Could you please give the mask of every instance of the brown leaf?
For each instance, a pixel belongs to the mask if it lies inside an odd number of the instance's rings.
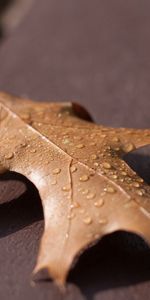
[[[35,273],[46,268],[50,276],[59,284],[64,284],[68,273],[76,257],[87,248],[94,244],[106,234],[119,230],[128,230],[138,234],[150,243],[150,187],[122,160],[122,155],[142,146],[150,144],[150,130],[118,129],[103,127],[87,121],[90,120],[88,113],[82,108],[77,105],[69,103],[38,103],[25,99],[21,99],[1,93],[0,98],[0,150],[0,173],[7,169],[21,173],[34,183],[39,191],[42,200],[45,222],[45,229],[43,234]]]

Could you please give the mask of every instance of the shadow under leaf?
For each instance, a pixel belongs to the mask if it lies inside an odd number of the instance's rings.
[[[128,165],[142,178],[145,179],[143,180],[149,184],[150,184],[150,146],[144,146],[146,147],[142,147],[130,153],[126,154],[123,158]]]
[[[113,288],[132,285],[137,283],[146,281],[150,279],[150,249],[146,243],[138,236],[134,234],[122,231],[118,231],[104,237],[98,244],[93,247],[89,249],[80,257],[78,262],[76,266],[71,270],[69,277],[69,281],[74,283],[78,285],[85,296],[88,300],[93,299],[93,297],[96,293],[104,290],[108,290]]]
[[[37,190],[33,184],[26,178],[20,174],[13,172],[9,172],[1,175],[0,180],[0,238],[6,236],[23,228],[39,220],[43,219],[43,213],[40,196]]]

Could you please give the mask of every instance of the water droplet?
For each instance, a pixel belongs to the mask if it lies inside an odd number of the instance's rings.
[[[30,153],[36,153],[36,149],[30,149]]]
[[[105,169],[111,169],[111,167],[110,163],[106,162],[105,162],[102,164]]]
[[[70,140],[66,138],[67,139],[65,139],[61,142],[64,144],[69,144],[70,142]]]
[[[57,183],[56,179],[55,181],[54,179],[51,183],[51,185],[56,185]]]
[[[137,182],[133,182],[132,184],[133,186],[138,188],[139,186],[140,188],[140,184]]]
[[[112,138],[113,143],[114,142],[118,142],[119,140],[120,139],[116,136]]]
[[[63,117],[62,116],[61,112],[60,114],[59,112],[57,116],[59,117],[57,118],[59,118]]]
[[[143,183],[145,181],[141,178],[138,178],[137,180],[138,182]]]
[[[119,177],[115,174],[113,174],[112,177],[113,179],[117,179]]]
[[[71,173],[73,173],[77,171],[77,167],[74,165],[72,165],[70,169],[71,171]]]
[[[70,191],[70,187],[71,189],[70,184],[67,185],[62,187],[62,190],[65,191]]]
[[[11,153],[7,153],[5,156],[5,159],[12,159],[14,157],[14,153],[13,152],[9,152]]]
[[[120,151],[120,147],[115,147],[114,150],[116,151]]]
[[[102,170],[101,169],[101,173],[102,175],[106,174],[106,172]]]
[[[75,148],[81,149],[85,147],[85,145],[83,144],[79,144],[75,146],[77,147]]]
[[[105,188],[104,187],[104,191],[108,192],[109,193],[115,193],[116,191],[114,187],[109,186]]]
[[[27,146],[27,143],[26,142],[22,142],[20,145],[21,148],[22,146],[22,148]]]
[[[35,124],[40,127],[44,124],[41,123],[39,121],[38,123],[34,122],[33,124]]]
[[[123,176],[127,176],[127,173],[124,171],[123,171],[121,173]]]
[[[100,199],[93,204],[97,207],[100,207],[104,205],[104,200],[102,198]]]
[[[97,167],[99,166],[99,163],[95,162],[94,161],[94,166]]]
[[[67,233],[66,232],[65,238],[68,239],[69,238],[69,234]]]
[[[107,145],[106,150],[111,150],[111,148],[112,147],[108,146]]]
[[[139,196],[143,196],[143,191],[141,190],[137,190],[136,192]]]
[[[64,132],[63,138],[66,139],[64,138],[69,138],[69,134],[68,136],[67,132]]]
[[[119,178],[120,183],[121,182],[124,182],[124,178]]]
[[[68,216],[66,217],[69,219],[73,219],[75,217],[75,213],[74,212],[70,212]]]
[[[134,146],[132,143],[128,143],[130,144],[127,144],[123,146],[123,150],[126,152],[130,152],[130,151],[134,150],[135,147]]]
[[[85,174],[86,175],[82,175],[80,178],[80,181],[83,182],[85,182],[89,180],[89,176]]]
[[[86,216],[83,220],[83,221],[86,225],[90,225],[92,222],[92,218],[90,216]]]
[[[75,202],[71,204],[70,207],[72,209],[81,207],[79,206],[81,205],[77,202]]]
[[[94,193],[89,193],[86,198],[88,199],[92,199],[95,198],[96,194]]]
[[[59,174],[61,171],[61,169],[59,168],[57,168],[53,170],[53,174]]]
[[[108,223],[108,222],[106,218],[101,218],[103,219],[99,219],[98,223],[102,225],[104,225]]]
[[[91,157],[92,160],[96,160],[97,159],[97,155],[96,154],[92,154]]]
[[[84,189],[82,192],[83,195],[87,195],[89,193],[89,189]]]
[[[74,152],[70,152],[70,156],[74,157],[72,156],[74,156]],[[65,152],[68,153],[68,151],[69,150],[65,149]]]
[[[25,120],[23,121],[28,121],[30,118],[30,114],[27,112],[25,112],[20,115],[21,119]]]
[[[126,176],[126,181],[129,182],[133,181],[132,180],[132,178],[128,176],[127,178]]]
[[[95,171],[92,169],[90,171],[89,169],[89,174],[91,177],[95,175]]]

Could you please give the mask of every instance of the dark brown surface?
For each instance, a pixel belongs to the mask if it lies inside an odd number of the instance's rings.
[[[85,0],[79,1],[66,0],[62,1],[52,0],[36,0],[34,5],[19,27],[1,44],[0,53],[0,89],[9,92],[38,99],[63,100],[76,100],[88,108],[97,122],[115,126],[150,127],[149,113],[150,109],[150,35],[149,31],[150,25],[149,13],[150,9],[150,3],[146,0],[117,0],[101,1],[95,0],[91,1]],[[30,275],[34,265],[37,253],[39,239],[43,230],[42,211],[39,203],[36,208],[34,199],[38,198],[36,191],[32,195],[30,187],[26,196],[2,205],[0,209],[0,272],[1,276],[0,291],[0,299],[51,299],[92,299],[97,300],[148,299],[150,288],[150,255],[138,239],[138,248],[130,243],[128,247],[126,237],[112,238],[100,245],[90,254],[80,261],[70,278],[67,294],[62,295],[52,283],[46,282],[37,283],[33,288],[30,283]],[[144,158],[138,154],[128,160],[136,166],[141,173],[141,165],[145,166],[142,172],[143,176],[150,182],[149,168],[147,163],[148,157]],[[7,192],[4,198],[9,202],[12,188],[17,192],[20,187],[13,176],[14,184],[11,182],[6,184]],[[4,180],[0,185],[0,195],[4,189]],[[121,254],[115,251],[119,247]]]

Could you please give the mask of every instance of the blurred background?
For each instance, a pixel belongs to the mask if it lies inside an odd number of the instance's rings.
[[[150,128],[150,0],[144,0],[0,0],[0,90],[20,96],[32,98],[38,101],[46,100],[51,101],[76,101],[87,108],[96,122],[111,126]],[[1,207],[0,214],[0,273],[1,277],[0,292],[0,300],[10,299],[21,300],[32,299],[43,300],[47,299],[72,300],[111,300],[122,299],[135,300],[148,299],[150,288],[150,254],[132,252],[132,256],[125,252],[123,235],[116,239],[115,235],[98,248],[92,252],[94,259],[89,255],[78,264],[72,275],[72,280],[68,287],[68,293],[63,297],[55,286],[51,283],[42,282],[33,289],[30,279],[31,273],[35,264],[39,242],[43,229],[43,218],[41,204],[37,200],[38,195],[33,191],[33,187],[29,187],[27,193],[21,200],[12,201],[6,206]],[[147,148],[143,159],[140,151],[126,160],[149,184],[150,180],[150,148]],[[6,186],[5,177],[0,183],[0,194],[6,193],[6,197],[20,191],[16,178]],[[133,248],[138,252],[137,243]],[[140,239],[138,245],[142,244]],[[120,246],[116,240],[120,242]]]
[[[0,0],[0,90],[20,96],[32,98],[38,101],[46,100],[51,101],[76,101],[87,108],[96,122],[111,126],[150,128],[150,0],[144,0]],[[23,198],[19,198],[0,208],[0,273],[1,277],[0,292],[0,300],[13,299],[17,300],[24,299],[51,300],[56,299],[63,300],[126,300],[143,300],[148,299],[150,288],[150,275],[149,250],[147,255],[138,253],[137,242],[130,252],[131,256],[126,251],[127,239],[114,235],[96,248],[96,253],[94,247],[92,251],[94,260],[90,254],[82,260],[72,274],[72,279],[67,288],[67,293],[63,296],[52,282],[43,282],[33,288],[33,284],[30,280],[31,273],[35,264],[39,242],[43,229],[43,218],[40,200],[28,182],[29,188]],[[130,156],[126,160],[149,184],[150,180],[150,149],[149,147],[142,160],[141,152],[136,152],[134,157]],[[6,178],[1,179],[0,186],[0,194],[5,192],[6,196],[14,195],[15,191],[20,192],[18,177],[6,183]],[[133,243],[133,236],[130,237]],[[138,245],[142,245],[140,240]]]
[[[1,18],[0,66],[0,89],[23,96],[31,97],[37,100],[48,99],[52,101],[75,100],[85,106],[91,113],[97,122],[113,126],[150,127],[149,115],[150,104],[150,1],[146,0],[100,0],[61,0],[0,0]]]

